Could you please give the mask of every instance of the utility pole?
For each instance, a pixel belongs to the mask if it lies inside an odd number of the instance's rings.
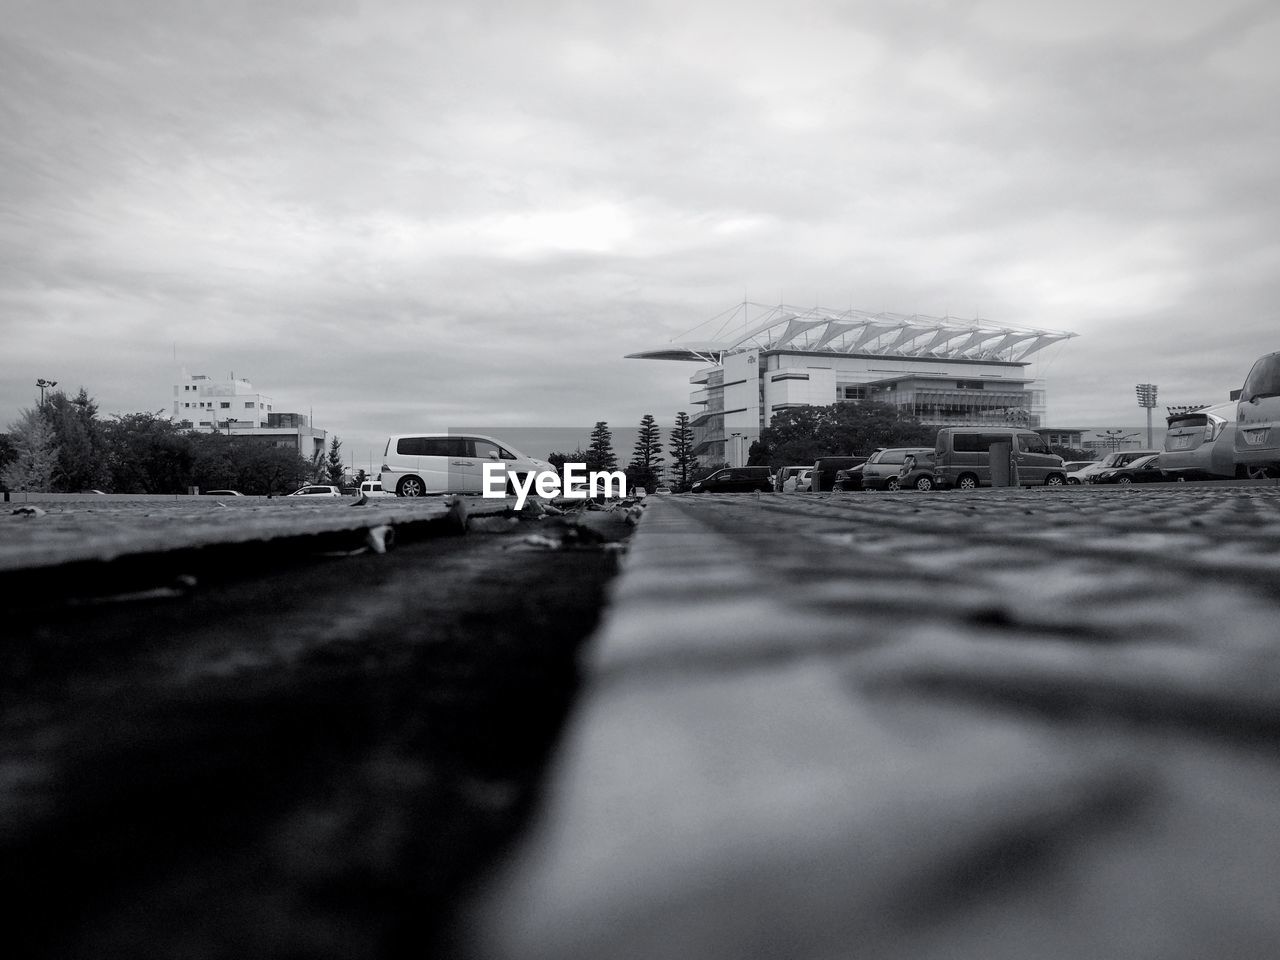
[[[1151,450],[1154,446],[1152,422],[1152,410],[1156,406],[1158,385],[1149,384],[1137,384],[1136,389],[1138,405],[1146,409],[1147,421],[1147,447]]]

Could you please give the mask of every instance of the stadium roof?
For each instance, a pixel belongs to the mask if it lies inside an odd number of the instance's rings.
[[[680,360],[721,364],[725,355],[751,350],[883,356],[889,357],[1020,362],[1049,345],[1072,338],[1077,334],[997,325],[984,320],[868,312],[852,310],[798,309],[783,306],[766,308],[767,316],[713,341],[673,341],[665,347],[629,354],[626,358]],[[747,307],[760,305],[743,303],[743,314]]]

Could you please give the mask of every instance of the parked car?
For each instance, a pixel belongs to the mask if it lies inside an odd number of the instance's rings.
[[[1001,483],[1023,486],[1048,485],[1064,485],[1067,481],[1062,458],[1053,453],[1043,438],[1028,429],[1013,427],[941,427],[938,432],[934,450],[935,480],[940,486],[967,489]]]
[[[799,472],[789,477],[785,482],[783,488],[783,492],[808,492],[811,488],[811,482],[812,468],[802,468]]]
[[[1090,478],[1105,470],[1113,469],[1127,465],[1135,460],[1161,452],[1153,449],[1113,451],[1102,458],[1077,471],[1068,475],[1068,483],[1090,483]]]
[[[932,451],[920,454],[907,454],[899,472],[896,489],[927,491],[937,489],[941,486],[938,480],[934,455]]]
[[[834,488],[835,475],[839,470],[852,468],[866,462],[867,458],[858,456],[845,456],[841,457],[826,457],[820,458],[813,464],[810,488],[813,492],[830,491]]]
[[[654,493],[657,494],[672,494],[673,492],[672,487],[665,485],[656,487]]]
[[[853,467],[836,472],[832,488],[837,491],[857,491],[863,489],[863,471],[866,464],[860,464]]]
[[[369,498],[384,497],[394,497],[394,494],[384,490],[382,484],[379,480],[364,480],[360,485],[358,494]]]
[[[523,480],[527,474],[553,470],[549,463],[525,456],[506,443],[487,436],[440,433],[420,433],[393,436],[388,439],[379,476],[384,490],[402,497],[413,497],[442,493],[481,494],[484,490],[484,464],[497,462],[509,473],[513,473]]]
[[[340,496],[340,492],[338,486],[324,485],[309,485],[301,488],[288,495],[290,497],[330,497],[335,498]]]
[[[1098,461],[1089,460],[1087,461],[1065,461],[1063,467],[1067,480],[1067,484],[1079,484],[1081,480],[1073,477],[1076,472],[1090,467]]]
[[[1172,480],[1233,479],[1236,474],[1235,452],[1236,414],[1237,403],[1229,402],[1171,415],[1167,419],[1168,427],[1163,450],[1160,454],[1160,467]]]
[[[1261,357],[1254,363],[1239,393],[1233,449],[1237,475],[1249,478],[1280,477],[1280,351]]]
[[[787,489],[786,485],[787,481],[791,480],[801,472],[810,468],[804,465],[782,466],[774,476],[774,490],[781,492]]]
[[[769,491],[773,488],[768,466],[748,466],[722,469],[701,480],[694,482],[691,489],[692,493],[709,492],[727,493],[734,492]]]
[[[899,488],[901,468],[908,456],[915,456],[918,462],[921,457],[932,458],[933,448],[921,447],[887,448],[876,451],[862,467],[861,488],[865,490],[894,490]]]
[[[244,495],[238,491],[229,489],[221,489],[219,490],[214,490],[202,491],[202,495],[229,497],[239,497]]]
[[[1169,480],[1160,468],[1160,454],[1152,454],[1132,461],[1122,466],[1104,470],[1090,476],[1088,482],[1095,484],[1115,484],[1126,485],[1136,483],[1163,482]]]

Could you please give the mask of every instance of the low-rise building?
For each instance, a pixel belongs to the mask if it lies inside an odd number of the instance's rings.
[[[235,437],[279,447],[292,447],[303,457],[311,459],[325,451],[327,432],[310,426],[308,415],[289,412],[275,412],[271,398],[255,390],[249,380],[232,375],[223,380],[201,374],[189,374],[184,368],[173,386],[172,418],[178,426],[191,430],[224,432]]]

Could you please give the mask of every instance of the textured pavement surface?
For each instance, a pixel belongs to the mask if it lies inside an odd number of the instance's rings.
[[[478,892],[460,940],[471,957],[589,960],[600,958],[1094,958],[1260,958],[1280,950],[1280,641],[1280,490],[1274,485],[1187,484],[1149,487],[880,494],[651,498],[586,660],[584,684],[531,826]]]

